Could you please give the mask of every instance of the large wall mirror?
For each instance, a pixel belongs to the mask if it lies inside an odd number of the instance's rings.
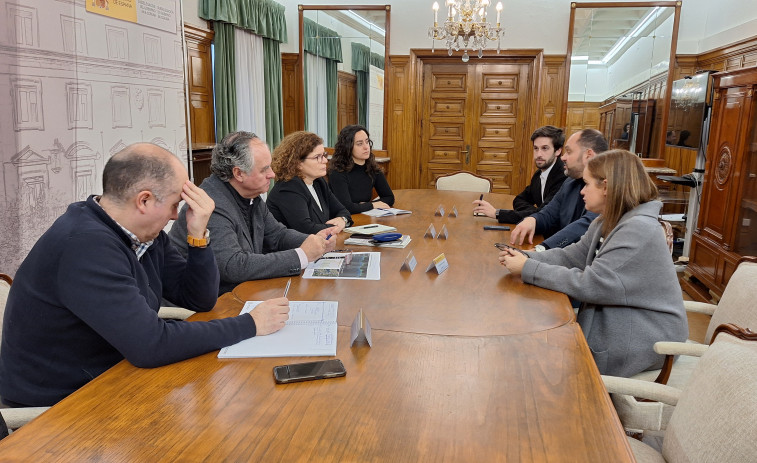
[[[343,5],[335,6],[299,5],[300,55],[300,68],[302,72],[300,90],[301,104],[300,126],[321,136],[327,146],[334,146],[339,129],[350,124],[361,124],[367,128],[377,150],[385,147],[384,127],[386,119],[385,111],[386,93],[384,87],[384,67],[388,60],[390,7],[386,5]]]
[[[589,3],[572,3],[571,8],[568,55],[570,62],[567,71],[566,125],[569,134],[579,129],[591,127],[599,129],[609,141],[611,147],[627,149],[642,157],[663,158],[680,10],[680,2],[663,1],[659,2]]]

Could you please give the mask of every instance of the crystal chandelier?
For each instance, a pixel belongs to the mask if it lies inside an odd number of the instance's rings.
[[[439,3],[435,1],[432,7],[434,14],[434,26],[429,28],[428,35],[434,40],[446,40],[446,44],[450,57],[456,51],[463,49],[462,61],[466,63],[469,59],[468,50],[476,51],[480,59],[483,55],[483,51],[488,41],[497,40],[497,53],[500,52],[500,39],[505,34],[500,25],[500,16],[502,9],[502,3],[498,2],[496,6],[496,28],[486,21],[487,11],[490,4],[490,0],[446,0],[447,11],[448,15],[443,24],[439,27],[438,18]],[[435,50],[432,41],[432,52]]]

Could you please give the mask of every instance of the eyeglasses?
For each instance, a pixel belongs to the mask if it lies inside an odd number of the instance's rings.
[[[324,159],[328,160],[326,152],[312,157],[306,157],[303,159],[308,160],[316,160],[317,163],[323,162]]]

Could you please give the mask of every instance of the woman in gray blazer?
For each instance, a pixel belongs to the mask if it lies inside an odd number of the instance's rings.
[[[274,151],[271,167],[276,174],[276,182],[269,194],[266,202],[269,210],[277,220],[289,228],[305,233],[314,234],[324,229],[331,228],[331,233],[336,234],[352,223],[350,214],[331,191],[324,178],[327,171],[327,159],[322,138],[313,133],[301,131],[286,136]]]
[[[601,374],[628,377],[643,371],[661,368],[664,358],[653,350],[654,343],[660,341],[686,341],[688,328],[680,287],[662,228],[657,219],[662,203],[656,200],[657,191],[638,157],[626,150],[611,150],[596,156],[588,162],[583,174],[586,184],[581,191],[587,210],[599,214],[580,241],[566,247],[522,254],[511,250],[500,252],[500,262],[516,275],[520,274],[524,282],[561,292],[582,302],[577,317]]]

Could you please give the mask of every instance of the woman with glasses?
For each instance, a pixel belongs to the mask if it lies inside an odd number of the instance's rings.
[[[342,128],[335,145],[335,152],[329,164],[329,183],[333,192],[339,200],[352,214],[365,212],[375,208],[387,209],[394,204],[394,195],[371,150],[373,144],[366,129],[359,125],[350,125]],[[379,198],[372,202],[374,187]]]
[[[627,150],[610,150],[596,156],[588,162],[583,172],[585,185],[581,191],[587,210],[599,214],[580,241],[564,248],[556,248],[541,252],[522,253],[509,250],[500,253],[499,260],[513,275],[520,275],[524,282],[564,293],[582,302],[577,318],[601,374],[628,377],[644,371],[662,368],[664,356],[654,352],[653,345],[659,341],[685,341],[688,335],[688,326],[680,288],[668,246],[658,218],[662,203],[656,199],[657,190],[638,157]]]
[[[332,234],[337,234],[352,223],[350,214],[330,190],[324,178],[327,172],[327,159],[322,138],[313,133],[301,131],[286,136],[274,151],[271,167],[275,174],[275,184],[268,196],[267,205],[270,211],[277,220],[289,228],[311,235],[329,227]]]

